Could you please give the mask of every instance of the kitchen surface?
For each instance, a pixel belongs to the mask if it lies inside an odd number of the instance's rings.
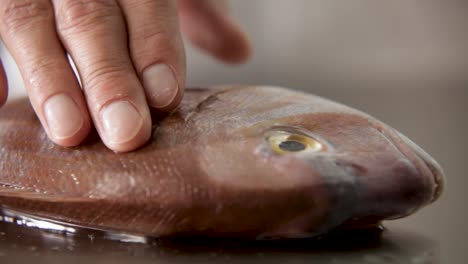
[[[0,263],[235,263],[409,263],[413,264],[440,263],[465,263],[468,258],[467,228],[468,217],[466,191],[468,180],[465,176],[468,159],[468,105],[468,30],[468,4],[463,1],[397,1],[255,0],[229,1],[232,14],[248,32],[254,48],[253,58],[245,65],[237,66],[221,65],[188,45],[188,86],[203,86],[223,84],[257,84],[282,86],[305,91],[338,101],[364,111],[391,125],[411,138],[435,158],[444,168],[447,181],[445,191],[440,200],[409,217],[383,223],[385,227],[360,232],[350,231],[331,234],[325,237],[292,241],[259,241],[180,239],[170,240],[112,237],[103,232],[83,230],[73,235],[59,231],[49,232],[0,221]],[[12,98],[24,95],[20,77],[5,48],[1,47],[1,55],[9,77]]]

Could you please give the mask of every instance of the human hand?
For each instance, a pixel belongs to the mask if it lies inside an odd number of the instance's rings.
[[[195,45],[223,61],[236,63],[244,61],[249,55],[249,44],[244,34],[228,16],[220,4],[220,0],[8,0],[2,0],[0,7],[0,34],[20,69],[31,103],[50,139],[61,146],[76,146],[86,138],[93,123],[107,148],[120,152],[134,150],[146,142],[151,134],[151,121],[149,107],[167,111],[174,109],[180,103],[185,83],[185,55],[179,27]],[[7,83],[5,73],[0,60],[0,106],[5,102],[7,95]],[[80,77],[81,87],[67,58],[67,52],[72,57]]]

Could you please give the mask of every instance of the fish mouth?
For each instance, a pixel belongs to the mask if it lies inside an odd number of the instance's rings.
[[[421,171],[421,175],[425,171],[431,173],[434,186],[432,196],[428,203],[432,203],[439,199],[444,190],[445,182],[445,178],[444,173],[442,168],[428,153],[407,137],[401,133],[393,129],[392,128],[390,133],[383,133],[402,153],[408,160],[412,161],[413,165]],[[413,160],[416,158],[423,163],[424,168],[419,168],[418,164]]]
[[[439,199],[443,192],[445,185],[444,175],[441,168],[440,167],[438,168],[432,164],[428,163],[426,163],[426,165],[432,173],[434,177],[434,180],[436,185],[433,196],[432,200],[430,202],[432,203]]]

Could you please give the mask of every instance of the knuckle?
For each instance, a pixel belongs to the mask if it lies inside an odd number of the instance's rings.
[[[142,6],[146,6],[147,7],[154,4],[156,2],[153,0],[124,0],[126,1],[122,3],[126,4],[124,5],[130,9],[133,9],[138,8]],[[163,0],[162,2],[164,2]]]
[[[131,55],[136,61],[136,66],[138,71],[155,62],[155,61],[164,60],[168,57],[172,56],[173,54],[177,54],[179,45],[180,43],[177,42],[177,38],[172,35],[175,34],[166,30],[161,30],[155,29],[153,30],[139,30],[136,34],[132,36],[130,43]]]
[[[168,44],[168,41],[169,43],[171,38],[171,34],[168,30],[160,29],[153,29],[149,28],[151,29],[142,29],[138,31],[137,32],[136,37],[140,42],[147,43],[148,46],[155,45]]]
[[[2,4],[0,6],[0,20],[4,27],[9,31],[15,31],[25,26],[30,25],[39,21],[44,20],[53,19],[53,13],[52,8],[49,1],[18,0],[17,0],[13,1],[2,1]]]
[[[121,66],[125,64],[122,62],[114,62],[112,63],[108,60],[101,60],[93,63],[93,69],[86,73],[83,77],[83,86],[87,93],[94,94],[98,93],[104,89],[111,89],[107,87],[117,87],[122,85],[122,79],[126,78],[126,77],[130,71],[123,66]]]
[[[153,13],[158,13],[169,14],[171,10],[175,10],[175,9],[177,5],[176,1],[165,1],[145,0],[122,0],[122,4],[124,8],[130,11],[144,10],[149,11],[158,11]]]
[[[159,53],[160,51],[168,48],[172,45],[170,43],[171,41],[168,32],[160,30],[141,30],[132,37],[131,44],[136,47],[132,50],[137,53],[140,52],[146,53],[149,52],[155,52]]]
[[[81,30],[84,28],[88,28],[92,29],[92,26],[99,24],[108,18],[119,14],[119,10],[115,1],[107,0],[62,0],[61,5],[57,8],[56,13],[57,26],[59,31]]]
[[[42,59],[36,59],[31,61],[27,66],[23,67],[25,74],[25,78],[24,80],[29,92],[35,95],[37,101],[42,102],[50,93],[54,93],[57,89],[61,89],[60,85],[56,85],[61,82],[63,77],[67,75],[67,68],[62,66],[63,64],[53,59],[44,58]]]

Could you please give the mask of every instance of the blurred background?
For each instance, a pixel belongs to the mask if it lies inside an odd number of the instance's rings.
[[[305,253],[293,258],[295,263],[304,263],[313,260],[317,263],[464,263],[468,256],[468,229],[466,225],[468,221],[466,190],[468,181],[465,175],[468,162],[468,116],[468,1],[399,0],[387,1],[364,0],[342,1],[316,0],[237,0],[229,2],[232,14],[249,34],[254,48],[254,55],[248,64],[240,66],[222,65],[187,45],[188,67],[188,86],[203,86],[221,84],[255,84],[283,86],[316,94],[341,102],[367,112],[398,129],[425,149],[444,167],[447,177],[446,192],[439,201],[410,217],[386,223],[390,235],[386,238],[388,243],[379,251]],[[6,67],[11,87],[10,94],[16,97],[24,93],[16,67],[3,47],[0,51]],[[0,251],[6,257],[24,254],[5,240],[0,245]],[[242,263],[274,260],[265,253],[262,257],[246,255],[241,258],[229,257]],[[181,263],[180,258],[165,259],[165,263]],[[226,258],[209,256],[213,263]],[[133,263],[143,262],[145,253],[142,258],[132,259]],[[353,254],[349,259],[346,254]]]

